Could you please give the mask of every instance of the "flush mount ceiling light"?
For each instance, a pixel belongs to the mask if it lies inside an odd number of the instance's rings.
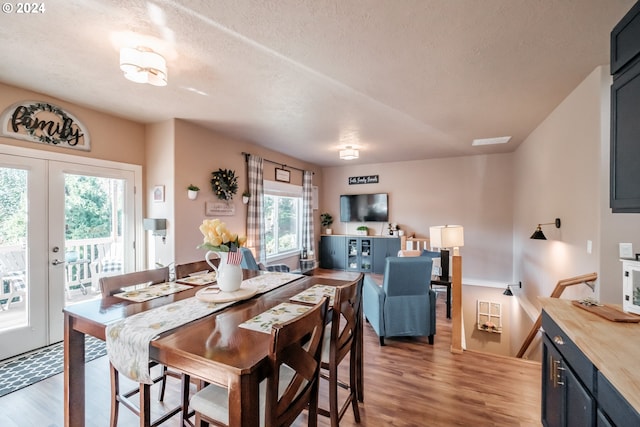
[[[345,160],[351,160],[359,158],[359,150],[355,149],[351,146],[347,146],[339,152],[340,159]]]
[[[479,139],[474,139],[472,143],[472,146],[490,145],[507,143],[511,138],[511,136],[506,136],[502,137],[489,138]]]
[[[120,68],[124,73],[125,78],[137,83],[147,83],[156,86],[167,86],[167,70],[165,58],[149,48],[139,46],[134,48],[125,47],[120,49]]]

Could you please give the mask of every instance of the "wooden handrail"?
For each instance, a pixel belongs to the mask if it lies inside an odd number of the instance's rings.
[[[574,277],[558,281],[550,296],[552,298],[559,298],[565,288],[574,285],[584,283],[588,285],[593,290],[595,289],[595,285],[591,282],[597,280],[597,273],[592,273]],[[541,326],[541,313],[529,332],[517,354],[515,357],[522,358],[536,335]]]

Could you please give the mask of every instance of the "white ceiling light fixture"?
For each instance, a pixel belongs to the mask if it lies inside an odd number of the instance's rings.
[[[339,152],[340,159],[345,160],[351,160],[359,158],[359,150],[352,147],[351,145],[347,146]]]
[[[167,71],[166,62],[163,56],[146,47],[139,46],[134,48],[124,47],[120,49],[120,68],[124,73],[125,78],[137,83],[147,83],[156,86],[167,86]]]
[[[503,144],[509,142],[511,138],[511,136],[506,136],[502,137],[489,138],[479,139],[474,139],[472,143],[472,146],[490,145],[499,144]]]

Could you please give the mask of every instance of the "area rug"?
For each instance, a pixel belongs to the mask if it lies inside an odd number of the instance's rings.
[[[60,342],[9,360],[5,362],[0,362],[0,397],[50,377],[63,371],[63,343]],[[93,360],[106,354],[106,347],[104,342],[96,338],[87,336],[85,342],[85,362]]]

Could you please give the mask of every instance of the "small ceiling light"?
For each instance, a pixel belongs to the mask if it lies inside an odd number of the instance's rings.
[[[355,149],[351,146],[346,146],[344,149],[340,150],[339,157],[340,155],[340,159],[345,160],[351,160],[359,158],[359,150]]]
[[[139,46],[134,48],[125,47],[120,49],[120,68],[124,73],[125,78],[137,83],[147,83],[156,86],[167,86],[167,70],[165,58],[149,48]]]
[[[488,138],[480,139],[474,139],[472,143],[472,146],[490,145],[501,144],[507,143],[511,138],[511,136],[505,136],[503,137]]]
[[[556,228],[560,228],[561,226],[561,220],[557,217],[554,222],[538,224],[537,228],[531,236],[530,239],[544,240],[548,240],[544,234],[541,229],[542,224],[543,225],[548,225],[555,224]]]

